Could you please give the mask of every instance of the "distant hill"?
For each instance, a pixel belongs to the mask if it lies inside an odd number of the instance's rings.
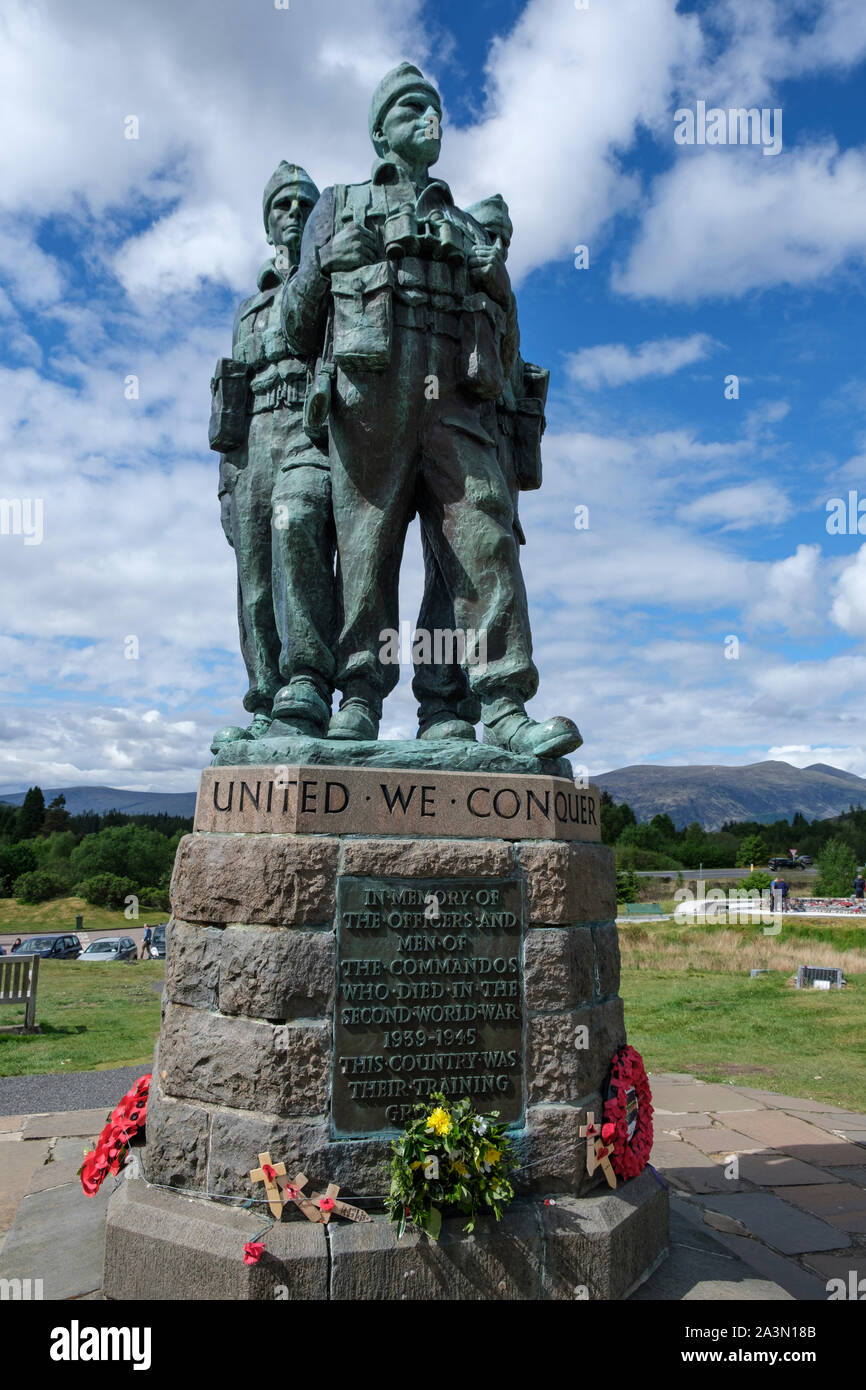
[[[814,764],[802,770],[783,761],[766,761],[746,766],[686,766],[634,765],[592,777],[592,781],[609,792],[616,803],[627,802],[642,821],[667,812],[678,829],[696,821],[708,830],[718,829],[727,821],[770,821],[792,817],[798,811],[809,819],[823,819],[847,811],[850,805],[866,805],[866,779],[824,764]]]
[[[78,786],[43,790],[46,805],[61,793],[66,797],[66,809],[74,815],[88,811],[103,814],[112,809],[129,815],[166,813],[175,816],[193,817],[197,793],[153,793],[104,787]],[[0,793],[0,801],[21,806],[26,793],[22,791]]]

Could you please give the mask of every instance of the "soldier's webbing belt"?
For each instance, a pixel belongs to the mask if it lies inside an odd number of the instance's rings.
[[[422,331],[428,331],[457,340],[461,339],[461,318],[460,313],[434,308],[428,304],[406,304],[394,299],[394,321],[397,325]]]
[[[261,393],[256,393],[254,387],[250,394],[249,413],[254,415],[266,411],[273,410],[281,406],[303,406],[306,392],[306,378],[289,381],[280,380],[275,384]]]

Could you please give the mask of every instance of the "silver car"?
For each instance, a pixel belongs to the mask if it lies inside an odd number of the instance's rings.
[[[107,937],[95,941],[88,945],[79,957],[79,961],[136,961],[138,957],[137,949],[134,941],[128,937]]]

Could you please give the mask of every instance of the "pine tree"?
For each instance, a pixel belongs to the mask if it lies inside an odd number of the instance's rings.
[[[28,790],[17,816],[16,835],[17,840],[29,839],[35,837],[41,829],[45,815],[45,804],[43,791],[36,785]]]

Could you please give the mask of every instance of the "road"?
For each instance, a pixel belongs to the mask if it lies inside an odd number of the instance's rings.
[[[103,928],[88,930],[85,912],[85,926],[81,932],[76,933],[74,919],[68,928],[35,928],[10,932],[0,930],[0,943],[4,948],[8,955],[12,944],[20,935],[23,940],[26,936],[53,936],[71,933],[78,935],[83,949],[91,942],[105,937],[128,936],[135,942],[140,956],[145,922],[143,918],[137,922],[124,923],[122,928]],[[147,919],[152,928],[168,919],[168,914],[155,913]]]
[[[702,869],[693,868],[680,870],[684,879],[693,879],[701,877],[705,879],[738,879],[747,877],[751,871],[747,868],[734,868]],[[657,870],[653,871],[636,871],[638,877],[654,877],[676,878],[678,870]],[[816,876],[817,868],[813,867],[808,869],[795,870],[791,872],[807,876]],[[773,872],[763,865],[756,865],[756,869],[769,873]]]

